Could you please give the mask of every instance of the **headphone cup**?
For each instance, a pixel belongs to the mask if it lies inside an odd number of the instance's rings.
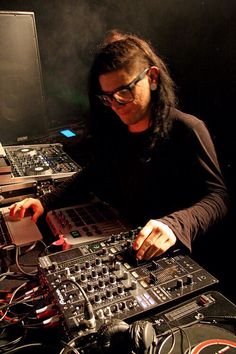
[[[133,353],[138,354],[150,354],[155,353],[157,343],[156,334],[154,329],[152,325],[149,321],[143,320],[137,321],[130,325],[123,321],[118,319],[111,319],[102,325],[98,331],[98,338],[97,342],[98,346],[102,353],[111,354],[129,354]]]
[[[98,345],[102,352],[105,353],[120,354],[122,351],[122,354],[130,353],[129,345],[128,347],[127,344],[129,341],[129,325],[125,322],[121,320],[117,319],[112,319],[107,322],[103,324],[100,328],[98,332]]]
[[[147,354],[152,352],[150,350],[152,346],[155,342],[155,347],[156,345],[156,334],[154,329],[151,323],[147,321],[143,320],[139,321],[137,321],[130,325],[129,334],[132,350],[137,354]]]

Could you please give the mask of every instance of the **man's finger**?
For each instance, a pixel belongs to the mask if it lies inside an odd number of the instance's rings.
[[[146,239],[151,233],[153,229],[151,225],[148,224],[144,226],[137,236],[133,244],[133,246],[134,250],[138,250],[142,245]]]

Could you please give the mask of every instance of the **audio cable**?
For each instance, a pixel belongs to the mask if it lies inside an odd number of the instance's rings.
[[[87,328],[92,329],[94,329],[96,326],[96,322],[94,313],[92,305],[87,295],[82,287],[76,282],[74,277],[72,277],[64,280],[58,285],[53,289],[54,292],[59,289],[59,288],[65,284],[70,283],[77,287],[83,296],[85,300],[84,307],[84,319],[83,324],[85,324]]]

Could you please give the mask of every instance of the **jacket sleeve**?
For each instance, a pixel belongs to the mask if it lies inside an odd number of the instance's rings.
[[[203,122],[199,120],[192,130],[192,134],[193,144],[197,157],[196,161],[203,177],[203,186],[204,194],[195,204],[188,207],[188,208],[176,211],[159,219],[161,221],[170,227],[180,242],[181,241],[191,252],[192,248],[192,243],[198,235],[206,233],[212,226],[222,220],[225,216],[227,214],[229,202],[227,189],[224,181],[218,161],[214,145],[207,128]]]
[[[87,172],[86,169],[82,169],[82,170],[74,174],[63,182],[58,185],[59,186],[54,187],[52,191],[40,197],[39,198],[44,208],[45,213],[50,210],[54,208],[62,207],[66,205],[67,201],[70,203],[78,203],[83,196],[88,193],[89,187],[87,184],[87,180],[86,176]]]

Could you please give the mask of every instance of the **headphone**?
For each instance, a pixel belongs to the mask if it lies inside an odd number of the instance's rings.
[[[157,340],[155,331],[151,323],[145,320],[137,321],[130,325],[123,321],[118,319],[111,319],[105,323],[101,326],[98,332],[98,340],[97,344],[102,353],[112,354],[116,354],[120,353],[125,354],[153,354],[156,352]]]

